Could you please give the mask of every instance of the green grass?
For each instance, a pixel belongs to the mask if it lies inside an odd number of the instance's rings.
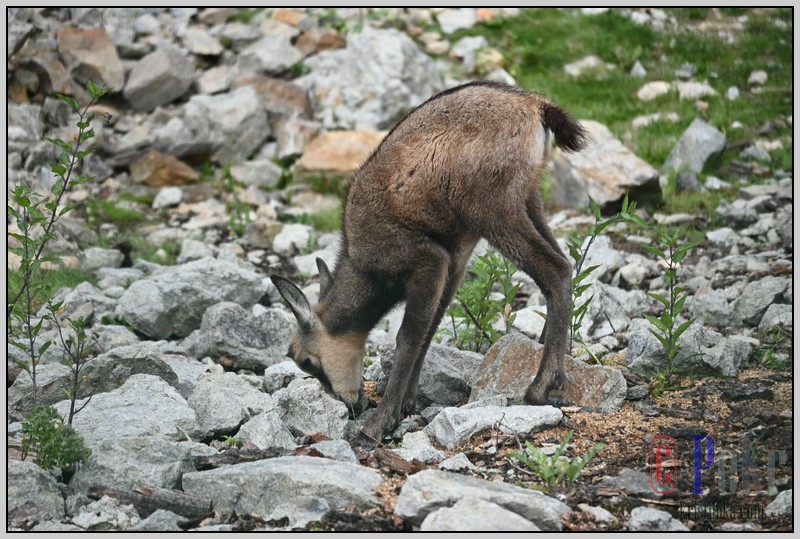
[[[123,200],[150,207],[155,199],[155,194],[142,194],[124,193],[119,196],[119,200]]]
[[[304,224],[311,226],[316,230],[323,233],[328,232],[334,232],[340,230],[342,225],[341,216],[341,208],[325,210],[317,212],[304,214],[292,219],[292,222]]]
[[[147,216],[144,212],[127,207],[121,207],[116,201],[97,199],[86,202],[87,223],[91,226],[98,226],[103,223],[114,223],[122,230],[128,230],[132,229],[141,223],[147,220]]]
[[[46,304],[47,300],[62,288],[73,288],[83,282],[88,282],[94,285],[98,283],[95,275],[80,268],[63,267],[52,270],[42,270],[40,277],[41,281],[47,284],[45,287],[37,290],[32,302],[32,312],[37,312],[40,308]],[[11,299],[16,296],[20,288],[20,282],[10,276],[7,280],[8,291],[8,295]]]
[[[304,180],[314,192],[322,194],[332,194],[337,196],[343,201],[346,193],[346,179],[338,175],[314,174]]]
[[[111,248],[118,243],[122,241],[128,241],[132,246],[131,257],[134,261],[140,259],[164,265],[171,265],[175,263],[177,257],[180,253],[181,247],[181,240],[168,240],[159,245],[150,241],[138,231],[130,231],[123,234],[110,237],[100,234],[96,246],[107,248]],[[163,250],[163,255],[158,252]]]
[[[249,24],[256,15],[264,11],[264,8],[242,8],[229,20],[233,22],[238,22],[246,24]]]
[[[740,15],[747,15],[746,29],[733,32],[739,39],[730,45],[713,32],[700,32],[693,26],[713,16],[710,8],[664,10],[682,21],[679,31],[659,32],[646,25],[638,25],[614,9],[597,16],[584,16],[576,9],[523,9],[519,17],[495,20],[451,36],[453,42],[465,35],[482,34],[507,57],[509,70],[521,86],[543,93],[567,108],[580,118],[596,120],[606,125],[638,155],[657,169],[662,165],[678,138],[695,117],[701,117],[726,133],[735,119],[745,125],[740,131],[727,134],[729,140],[753,138],[760,125],[792,113],[792,9],[745,9],[722,10],[723,18],[730,22]],[[695,64],[698,70],[695,80],[706,80],[720,95],[705,98],[709,108],[698,112],[693,100],[680,101],[676,91],[649,102],[640,102],[635,93],[647,82],[657,80],[674,81],[674,71],[687,62]],[[573,78],[564,72],[563,65],[593,54],[618,67],[599,77],[596,73]],[[638,115],[671,111],[677,112],[681,119],[675,124],[659,122],[635,132],[629,123]],[[767,70],[769,78],[763,92],[755,93],[748,88],[747,79],[753,70]],[[628,72],[637,58],[649,73],[643,80],[630,77]],[[775,155],[782,168],[792,167],[791,146]],[[728,101],[725,94],[729,86],[737,86],[742,94],[738,100]],[[788,128],[773,134],[771,138],[792,134]],[[775,18],[788,23],[785,29],[775,26]],[[733,157],[727,154],[721,164]]]

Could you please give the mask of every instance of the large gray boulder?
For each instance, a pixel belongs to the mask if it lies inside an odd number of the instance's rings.
[[[779,304],[775,303],[771,304],[761,319],[758,329],[761,334],[766,334],[777,328],[787,329],[791,331],[793,327],[793,315],[792,306],[788,304]]]
[[[9,521],[36,520],[59,520],[65,516],[65,505],[64,498],[54,477],[32,462],[9,459],[7,463],[7,517]]]
[[[116,317],[125,321],[137,331],[153,339],[163,339],[186,336],[199,327],[205,310],[212,305],[225,301],[234,302],[248,309],[263,296],[267,289],[264,277],[233,262],[208,257],[182,265],[159,269],[148,278],[134,282],[120,298],[115,311]]]
[[[274,406],[272,399],[269,395],[255,388],[241,377],[232,372],[227,372],[220,375],[205,374],[200,379],[188,400],[189,406],[194,410],[204,438],[214,437],[237,430],[241,425],[254,416],[272,410]]]
[[[141,112],[149,112],[159,106],[167,104],[186,94],[194,80],[194,64],[188,56],[173,46],[167,46],[158,49],[142,58],[131,68],[123,94],[134,109]]]
[[[429,514],[443,507],[451,507],[461,500],[481,500],[493,503],[534,523],[542,530],[555,531],[562,529],[561,517],[571,510],[567,505],[538,491],[524,488],[500,482],[487,481],[450,472],[434,470],[424,470],[410,476],[402,488],[395,507],[396,514],[418,525],[422,523]]]
[[[209,307],[204,314],[200,328],[189,336],[183,344],[195,357],[210,357],[215,360],[224,358],[228,367],[236,369],[247,369],[262,373],[266,368],[284,361],[288,344],[296,325],[294,318],[283,310],[269,309],[258,315],[254,315],[237,304],[229,302],[224,302]]]
[[[271,394],[278,390],[288,386],[289,383],[298,378],[304,378],[309,376],[298,367],[294,361],[290,360],[284,360],[267,368],[264,373],[264,388],[266,392]]]
[[[660,200],[661,194],[658,178],[658,171],[638,157],[610,132],[606,126],[590,120],[581,120],[581,123],[588,133],[588,143],[585,149],[576,153],[567,153],[557,150],[553,153],[553,197],[557,204],[565,208],[579,208],[588,206],[590,196],[602,207],[620,201],[627,192],[634,200]]]
[[[661,532],[690,531],[686,526],[665,511],[648,507],[637,507],[631,511],[631,517],[628,526],[629,531],[657,531]]]
[[[765,514],[768,516],[781,515],[793,513],[793,489],[789,489],[779,493],[776,497],[765,509]]]
[[[465,403],[469,395],[472,377],[483,359],[480,354],[437,344],[431,344],[426,354],[420,375],[417,400],[421,408],[431,405],[448,406],[455,406]],[[381,361],[381,366],[388,379],[391,373],[394,358],[395,346],[389,346],[382,350]]]
[[[158,352],[143,344],[138,344],[118,348],[89,360],[81,370],[82,381],[76,398],[82,399],[94,394],[109,392],[121,386],[134,374],[147,374],[159,377],[172,386],[178,388],[178,377],[161,358]],[[63,400],[66,391],[71,389],[73,381],[72,369],[60,364],[40,365],[37,374],[37,404],[54,404]],[[9,413],[18,418],[26,415],[33,407],[32,383],[29,376],[19,376],[9,391]]]
[[[240,71],[262,73],[277,75],[282,74],[303,58],[303,54],[292,44],[289,36],[280,32],[275,32],[267,35],[245,47],[237,56],[237,67]]]
[[[696,118],[682,135],[678,142],[668,157],[663,167],[664,170],[687,171],[698,173],[702,171],[706,162],[724,149],[726,141],[725,135],[717,129],[700,118]]]
[[[230,92],[214,95],[193,95],[184,108],[184,121],[194,134],[197,140],[211,143],[216,148],[212,157],[216,162],[223,164],[231,164],[243,161],[252,155],[263,143],[270,134],[266,112],[252,86],[244,86]]]
[[[587,290],[575,301],[575,305],[581,305],[591,297],[593,298],[582,321],[580,332],[590,342],[615,333],[626,331],[630,321],[625,308],[617,298],[617,293],[611,291],[617,288],[596,282],[591,288]],[[622,275],[628,266],[624,266],[619,270]],[[638,268],[645,269],[640,264]]]
[[[323,389],[319,382],[313,379],[296,379],[285,388],[279,390],[272,394],[277,413],[283,422],[294,431],[301,434],[308,435],[319,433],[334,439],[340,438],[344,436],[348,420],[348,410],[344,403],[329,396]]]
[[[167,354],[162,357],[164,361],[173,371],[177,375],[178,383],[176,387],[181,396],[187,399],[193,393],[194,389],[203,375],[208,372],[213,366],[209,364],[203,363],[189,356],[174,354]]]
[[[201,432],[193,411],[176,389],[159,377],[146,374],[134,374],[123,385],[113,391],[94,395],[87,404],[85,399],[77,401],[76,407],[86,406],[73,418],[73,427],[84,439],[88,447],[93,447],[105,441],[118,439],[124,437],[161,436],[171,440],[185,440],[187,436],[197,440]],[[54,406],[62,416],[66,417],[69,409],[69,401],[61,401]]]
[[[98,443],[92,443],[92,454],[71,479],[70,486],[73,492],[86,494],[91,487],[97,485],[114,488],[129,489],[140,487],[149,487],[175,489],[180,488],[182,474],[195,471],[192,458],[192,444],[185,441],[180,442],[168,440],[161,435],[122,438],[114,439],[105,439]]]
[[[740,336],[724,337],[715,331],[695,323],[684,332],[678,340],[679,350],[673,364],[682,373],[711,372],[729,376],[736,376],[739,371],[745,367],[756,348],[758,341]],[[667,368],[666,354],[663,346],[649,330],[654,328],[646,320],[634,319],[631,324],[626,353],[626,364],[632,369],[649,373],[656,373]]]
[[[119,325],[94,325],[88,333],[90,339],[94,342],[95,346],[93,352],[101,354],[111,352],[117,348],[131,346],[140,342],[139,337],[127,327]]]
[[[520,334],[512,333],[501,338],[490,348],[477,371],[470,396],[470,403],[494,395],[502,395],[508,397],[514,403],[522,404],[525,391],[537,373],[541,362],[544,346]],[[563,389],[564,398],[575,404],[594,411],[618,411],[626,397],[627,387],[624,377],[618,369],[596,365],[590,365],[566,356],[564,362],[566,378]]]
[[[791,287],[792,279],[769,276],[762,279],[748,283],[741,295],[733,304],[733,308],[736,314],[746,323],[753,326],[757,326],[771,304],[785,301],[784,296]]]
[[[103,268],[119,268],[124,259],[122,252],[116,249],[109,249],[96,247],[92,247],[78,253],[77,257],[81,268],[88,272],[95,272]]]
[[[461,499],[452,506],[439,509],[432,512],[425,518],[420,526],[420,531],[426,532],[437,531],[458,531],[467,532],[490,531],[516,531],[521,532],[541,531],[535,524],[513,512],[491,502],[478,499]]]
[[[294,438],[289,430],[275,411],[266,411],[252,417],[240,428],[235,437],[246,443],[249,442],[261,449],[273,449],[277,448],[284,449],[293,450],[297,447]]]
[[[741,320],[729,304],[724,290],[720,289],[716,289],[712,290],[709,286],[704,286],[697,290],[693,297],[689,308],[691,315],[704,325],[708,325],[723,328],[727,328],[741,326]]]
[[[349,463],[320,458],[287,456],[228,466],[200,472],[188,473],[183,476],[183,490],[188,494],[211,499],[218,516],[230,515],[234,511],[238,514],[257,514],[269,519],[278,506],[293,502],[302,502],[310,498],[322,499],[333,509],[351,508],[362,511],[377,506],[377,500],[371,492],[382,480],[380,474],[368,468]]]
[[[479,406],[475,403],[458,408],[445,408],[422,430],[439,444],[450,449],[467,442],[475,433],[490,429],[495,429],[507,434],[519,434],[535,432],[557,425],[562,419],[562,412],[557,408],[550,406]]]
[[[410,109],[444,88],[442,77],[434,62],[422,52],[408,35],[395,29],[378,29],[367,26],[360,32],[350,32],[347,37],[347,48],[323,51],[306,59],[304,63],[312,72],[296,80],[297,84],[308,90],[314,103],[315,119],[328,129],[385,129],[390,127]]]
[[[52,300],[56,303],[63,303],[63,311],[59,314],[62,320],[74,320],[80,317],[84,319],[88,325],[99,324],[103,317],[113,317],[116,301],[106,295],[98,288],[88,282],[82,282],[72,289],[62,289],[57,292]],[[43,316],[47,311],[43,308],[39,311],[38,316]]]
[[[37,144],[40,140],[40,136],[44,129],[42,118],[42,109],[41,105],[9,103],[7,109],[7,136],[8,152],[18,152],[26,156],[33,146]]]
[[[446,458],[446,454],[433,446],[426,432],[423,431],[407,432],[403,435],[401,448],[392,450],[406,460],[411,461],[415,459],[426,463],[442,461]]]
[[[96,532],[105,531],[123,531],[135,525],[139,524],[141,520],[135,508],[131,505],[123,504],[117,500],[106,495],[101,498],[88,504],[80,509],[77,515],[72,518],[73,523],[88,531]]]

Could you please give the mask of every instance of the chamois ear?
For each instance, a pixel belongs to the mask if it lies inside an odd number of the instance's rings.
[[[308,300],[300,289],[287,279],[277,275],[270,275],[270,278],[280,294],[288,304],[295,316],[302,330],[308,332],[314,327],[316,320],[316,316],[312,309]]]
[[[323,259],[318,257],[316,260],[317,267],[319,272],[320,280],[320,298],[323,298],[327,293],[333,281],[332,275],[327,265]]]

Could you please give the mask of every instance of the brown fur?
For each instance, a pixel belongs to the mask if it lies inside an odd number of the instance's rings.
[[[540,95],[499,83],[478,81],[440,93],[409,113],[387,136],[350,181],[345,204],[342,246],[333,276],[320,260],[321,291],[319,304],[312,310],[300,291],[283,278],[272,278],[294,311],[301,328],[295,343],[298,365],[303,359],[300,352],[314,342],[313,352],[335,393],[351,405],[358,388],[350,386],[356,362],[360,365],[366,334],[397,302],[406,301],[406,312],[398,335],[394,367],[382,401],[363,431],[370,437],[378,439],[413,407],[422,363],[431,340],[463,276],[468,256],[481,236],[533,278],[547,298],[548,312],[543,362],[525,397],[530,404],[545,404],[549,390],[561,385],[571,309],[571,267],[546,223],[538,187],[545,166],[551,130],[558,146],[570,152],[581,148],[585,138],[583,129],[569,114]]]

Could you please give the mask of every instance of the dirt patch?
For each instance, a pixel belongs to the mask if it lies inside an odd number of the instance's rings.
[[[500,481],[541,490],[564,501],[574,510],[563,519],[564,530],[581,531],[626,530],[631,509],[645,505],[669,512],[693,531],[786,531],[792,529],[792,515],[767,517],[763,511],[779,491],[792,487],[793,467],[792,375],[754,367],[742,372],[739,379],[718,379],[684,380],[682,389],[667,393],[656,399],[625,402],[620,411],[612,413],[592,413],[576,408],[564,408],[564,419],[559,426],[535,434],[518,436],[489,431],[482,432],[463,445],[447,451],[448,457],[463,452],[477,470],[460,472],[491,481]],[[386,466],[367,452],[361,452],[361,464],[375,468],[384,475],[384,480],[374,491],[381,505],[360,517],[345,513],[330,514],[322,524],[325,530],[349,530],[398,531],[411,529],[410,524],[392,514],[407,476]],[[608,444],[583,470],[576,482],[560,487],[547,487],[539,477],[509,455],[522,449],[529,440],[539,449],[558,445],[571,430],[574,434],[565,454],[569,457],[582,457],[597,442]],[[675,490],[661,497],[650,491],[605,486],[608,478],[617,478],[625,469],[649,476],[654,467],[648,461],[650,445],[658,435],[673,438],[678,456],[667,464],[674,467],[676,479]],[[703,468],[699,477],[700,494],[695,494],[695,435],[713,438],[715,457],[713,465],[707,459],[708,439],[700,442]],[[583,503],[606,509],[616,517],[616,522],[603,522],[576,507]],[[371,399],[380,400],[368,383],[367,392]],[[784,453],[773,467],[768,459],[776,459],[778,449]],[[728,494],[720,491],[720,485],[734,486]],[[366,528],[354,527],[357,521]]]

